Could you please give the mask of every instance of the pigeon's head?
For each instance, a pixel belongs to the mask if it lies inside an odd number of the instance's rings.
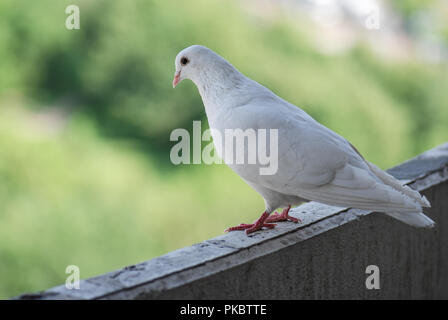
[[[201,75],[204,70],[209,70],[213,69],[215,65],[221,61],[225,61],[221,57],[211,50],[206,47],[199,45],[193,45],[186,48],[179,52],[175,60],[175,72],[173,82],[173,89],[180,82],[184,79],[189,79],[194,81],[198,79]]]

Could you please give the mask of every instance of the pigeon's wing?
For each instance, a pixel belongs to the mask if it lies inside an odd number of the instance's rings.
[[[395,186],[387,183],[375,174],[369,165],[347,140],[317,122],[296,107],[297,113],[289,107],[280,111],[269,99],[266,103],[269,107],[262,107],[258,109],[263,116],[258,118],[257,128],[278,128],[279,132],[278,155],[278,172],[273,175],[259,175],[257,179],[259,183],[265,187],[287,195],[296,195],[306,199],[334,205],[381,211],[393,210],[404,211],[411,211],[421,210],[421,206],[418,200],[420,196],[413,197],[403,191],[404,187],[397,181]]]
[[[303,138],[300,142],[295,143],[295,150],[289,150],[279,157],[279,174],[293,177],[286,186],[274,175],[266,181],[271,187],[280,189],[287,194],[294,193],[304,198],[338,206],[344,206],[381,211],[400,210],[410,211],[421,210],[421,206],[416,199],[407,195],[403,186],[395,188],[389,183],[381,180],[371,169],[368,164],[352,147],[345,139],[338,139],[321,128],[317,130],[312,128]],[[298,165],[291,166],[291,159],[295,159]],[[281,159],[285,156],[293,157],[285,162]]]

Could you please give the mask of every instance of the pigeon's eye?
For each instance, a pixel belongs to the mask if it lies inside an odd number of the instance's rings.
[[[180,61],[181,65],[184,66],[188,64],[189,63],[189,59],[185,57],[182,57]]]

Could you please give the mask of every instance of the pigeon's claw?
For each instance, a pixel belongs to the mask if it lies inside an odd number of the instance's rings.
[[[290,216],[289,213],[291,206],[289,206],[283,210],[281,214],[280,214],[277,212],[276,212],[268,217],[268,218],[264,221],[268,223],[286,221],[291,221],[295,223],[297,223],[301,222],[301,220],[297,218]]]
[[[264,227],[270,229],[274,228],[277,225],[275,224],[267,223],[263,223],[263,225],[257,225],[254,223],[252,224],[241,224],[237,226],[228,228],[224,231],[226,232],[235,231],[247,230],[246,231],[247,234],[260,230]]]
[[[242,230],[246,230],[246,234],[249,234],[262,229],[264,227],[271,229],[275,227],[276,225],[277,224],[265,223],[265,222],[269,215],[267,212],[264,212],[260,218],[252,224],[241,224],[237,226],[226,229],[225,232],[235,231]]]

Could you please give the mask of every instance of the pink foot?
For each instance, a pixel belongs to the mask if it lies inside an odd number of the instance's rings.
[[[277,212],[276,212],[268,217],[268,218],[264,221],[268,223],[286,221],[291,221],[295,223],[301,222],[301,220],[296,218],[289,215],[289,211],[291,207],[292,206],[289,206],[283,210],[281,214],[280,214]]]
[[[231,227],[225,230],[225,232],[235,231],[240,230],[246,230],[246,234],[249,234],[256,231],[260,230],[264,227],[271,229],[275,227],[277,225],[269,223],[265,223],[265,221],[269,216],[268,212],[264,212],[260,218],[252,224],[240,224],[239,226]]]

